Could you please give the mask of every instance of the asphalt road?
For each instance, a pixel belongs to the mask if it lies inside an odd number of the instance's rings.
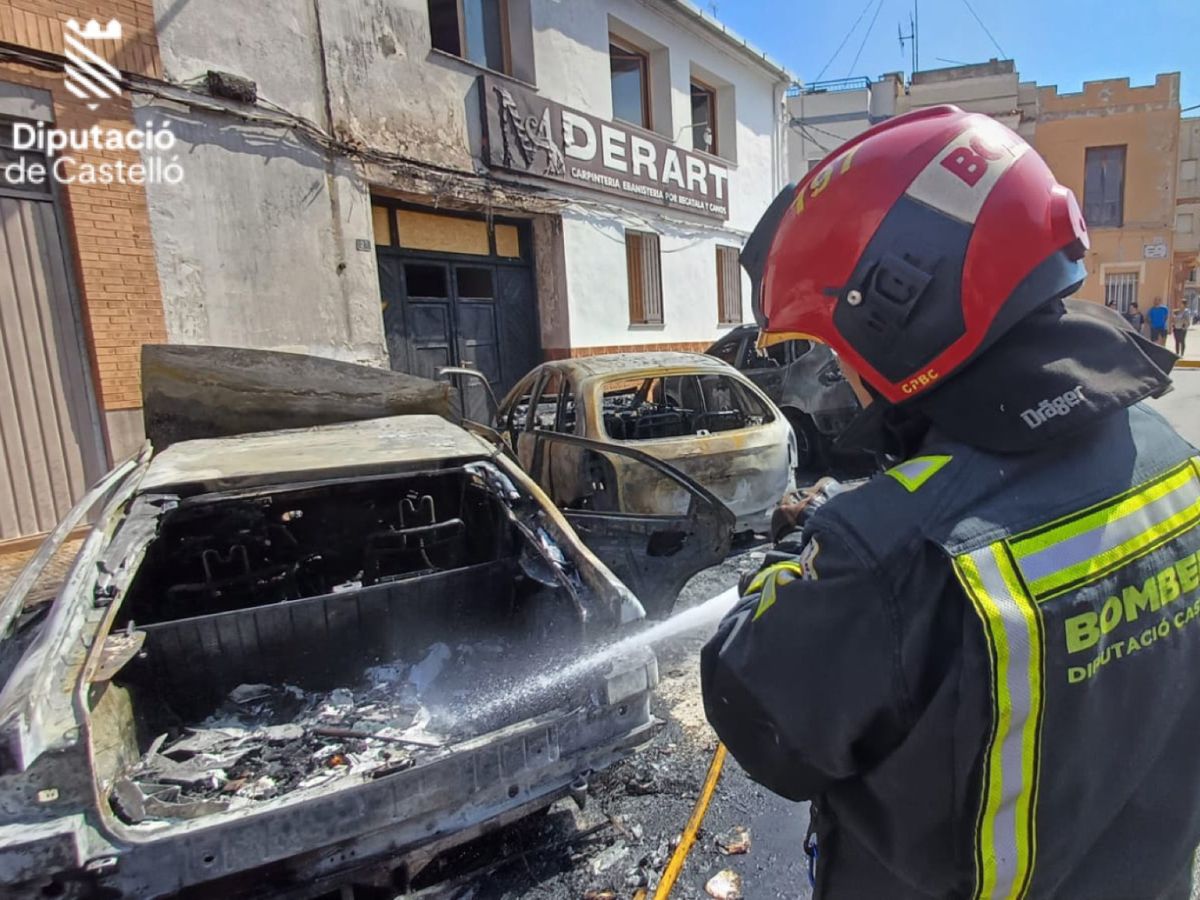
[[[1148,402],[1167,418],[1177,431],[1194,445],[1200,448],[1200,369],[1176,369],[1173,375],[1175,389],[1162,398]],[[1193,329],[1193,334],[1200,339],[1200,329]]]

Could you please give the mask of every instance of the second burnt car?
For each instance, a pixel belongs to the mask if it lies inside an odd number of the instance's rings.
[[[814,341],[798,339],[781,342],[764,349],[757,348],[759,329],[755,324],[737,326],[704,352],[735,367],[760,388],[779,406],[795,431],[798,450],[798,467],[808,469],[827,463],[833,452],[833,441],[859,411],[859,405],[850,386],[844,379],[836,356],[830,348]]]
[[[620,509],[645,513],[677,513],[687,502],[686,496],[662,481],[644,482],[619,459],[609,460],[569,438],[586,438],[605,446],[633,449],[665,462],[716,495],[735,514],[737,531],[764,531],[778,500],[795,485],[796,445],[791,425],[761,389],[739,372],[710,356],[679,352],[644,352],[602,355],[544,363],[526,375],[500,403],[495,425],[525,468],[561,506],[578,509]]]
[[[687,577],[726,556],[733,517],[709,492],[637,450],[572,439],[616,465],[644,468],[643,481],[662,479],[690,498],[676,515],[643,516],[614,510],[563,510],[498,446],[437,415],[394,413],[445,406],[446,385],[302,356],[216,348],[169,347],[148,374],[147,424],[156,447],[121,465],[79,503],[0,602],[0,890],[4,897],[311,897],[363,887],[387,897],[420,887],[421,870],[443,850],[586,788],[584,778],[628,754],[654,733],[648,697],[658,678],[654,653],[643,647],[558,681],[546,676],[638,626],[647,605],[669,605]],[[51,603],[26,603],[39,570],[89,511],[93,526]],[[264,417],[302,427],[238,434]],[[220,366],[195,365],[196,355],[225,357]]]

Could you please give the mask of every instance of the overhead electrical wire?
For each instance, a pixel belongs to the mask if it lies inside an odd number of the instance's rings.
[[[874,14],[869,24],[866,32],[852,62],[847,71],[847,77],[852,76],[855,68],[876,21],[880,13],[884,0],[878,0]]]
[[[807,121],[800,120],[800,125],[804,128],[824,135],[835,140],[839,144],[843,143],[848,139],[845,137],[821,128]]]
[[[819,81],[839,54],[868,11],[875,0],[867,0],[866,4],[832,55],[817,75],[812,81],[816,82]]]
[[[963,3],[990,40],[1000,54],[1001,58],[1007,59],[1008,56],[982,20],[973,8],[968,0],[963,0]]]
[[[814,144],[823,152],[827,154],[832,151],[827,147],[809,131],[809,127],[800,119],[794,119],[789,123],[789,127],[798,132],[806,139]],[[838,142],[841,143],[843,139],[837,138]]]
[[[674,226],[675,238],[693,243],[660,251],[666,253],[682,252],[715,237],[748,237],[748,232],[728,226],[712,226],[674,217],[665,212],[655,214],[655,223],[617,203],[571,195],[557,194],[543,187],[490,173],[485,181],[477,173],[452,168],[369,146],[365,142],[341,139],[325,131],[320,125],[261,96],[254,105],[234,105],[200,92],[187,83],[174,83],[126,72],[120,84],[129,91],[209,113],[229,116],[245,127],[274,128],[319,150],[340,154],[363,162],[385,165],[399,173],[438,182],[439,186],[430,185],[430,197],[437,208],[443,199],[460,199],[452,186],[469,182],[477,191],[493,196],[498,192],[515,191],[546,204],[547,208],[529,210],[533,212],[551,212],[564,209],[607,217],[611,222],[622,224],[631,219],[649,230],[659,230],[665,224]],[[0,49],[0,61],[11,60],[45,70],[61,69],[60,57],[52,53],[5,47]],[[592,228],[610,238],[599,225],[591,221]]]

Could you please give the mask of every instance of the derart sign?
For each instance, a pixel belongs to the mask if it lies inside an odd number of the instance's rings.
[[[484,126],[485,157],[487,165],[697,214],[723,221],[728,217],[728,170],[724,166],[674,145],[650,132],[620,123],[606,121],[545,99],[520,86],[485,75],[480,77]]]

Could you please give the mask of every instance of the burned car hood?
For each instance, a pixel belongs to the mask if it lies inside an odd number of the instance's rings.
[[[180,441],[422,413],[450,418],[449,385],[402,373],[303,354],[217,346],[145,345],[142,352],[142,386],[146,435],[158,452]]]

